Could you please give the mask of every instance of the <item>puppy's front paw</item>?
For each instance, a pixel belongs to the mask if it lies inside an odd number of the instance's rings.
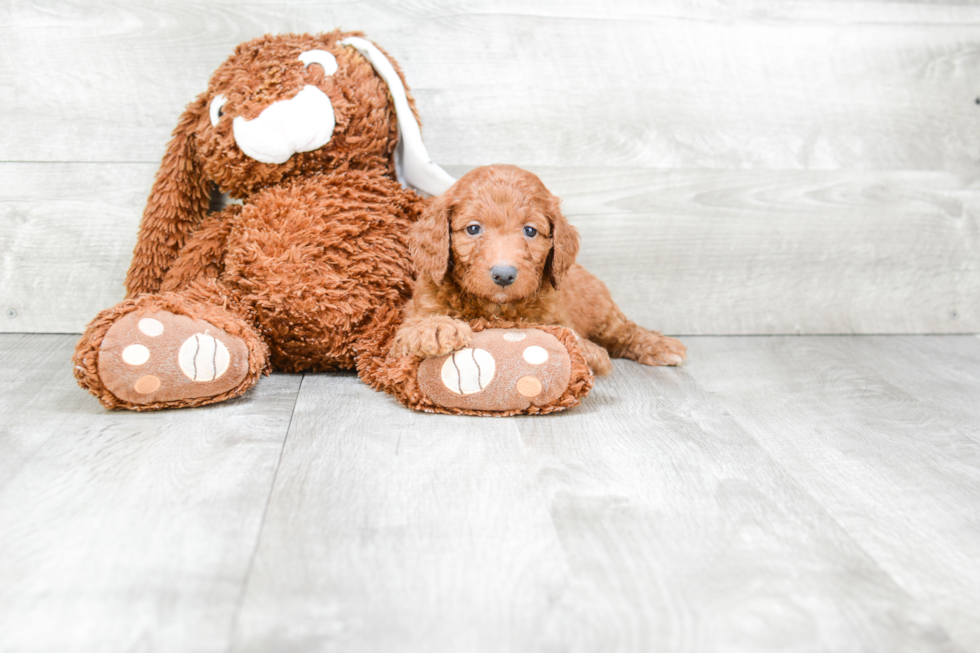
[[[473,332],[467,323],[445,316],[430,316],[409,321],[400,328],[395,337],[391,352],[395,356],[413,355],[422,358],[440,356],[465,347],[472,342]]]
[[[645,365],[658,366],[680,366],[686,361],[686,346],[676,339],[651,332],[645,332],[634,340],[627,352],[627,357]]]

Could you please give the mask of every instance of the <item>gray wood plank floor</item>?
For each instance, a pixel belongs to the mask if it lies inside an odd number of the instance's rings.
[[[3,334],[0,345],[0,652],[102,651],[980,651],[980,338],[972,336],[689,337],[691,364],[675,371],[620,361],[579,409],[548,417],[500,419],[459,418],[412,413],[346,374],[272,375],[239,400],[199,409],[148,414],[107,412],[73,383],[68,361],[76,336]]]

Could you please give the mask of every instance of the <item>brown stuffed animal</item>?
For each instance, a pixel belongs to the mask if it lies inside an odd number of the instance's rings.
[[[429,159],[421,139],[413,101],[395,62],[358,32],[267,36],[242,44],[214,74],[207,89],[181,115],[145,209],[127,281],[127,299],[98,315],[88,326],[74,353],[75,377],[107,407],[144,410],[205,405],[240,395],[271,369],[289,372],[355,369],[371,386],[391,393],[411,408],[435,412],[501,415],[550,412],[578,404],[593,381],[573,333],[563,328],[473,321],[474,340],[468,348],[442,360],[428,358],[420,375],[421,358],[388,354],[403,306],[412,294],[413,275],[407,240],[427,201],[408,186],[433,196],[441,193],[455,181]],[[209,204],[214,186],[242,202],[209,214]],[[549,355],[531,366],[521,355],[531,341]]]

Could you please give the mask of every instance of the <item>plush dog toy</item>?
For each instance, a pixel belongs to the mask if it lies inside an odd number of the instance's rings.
[[[354,369],[373,387],[390,392],[408,407],[433,412],[502,415],[549,412],[577,405],[593,383],[575,335],[564,328],[474,320],[471,346],[438,359],[389,355],[391,342],[412,292],[413,274],[407,241],[427,202],[420,193],[437,196],[455,181],[431,161],[422,142],[414,104],[395,61],[358,32],[326,34],[266,36],[241,44],[212,77],[207,91],[190,104],[180,118],[149,197],[126,283],[127,299],[98,315],[88,326],[73,356],[76,379],[108,408],[147,410],[205,405],[240,395],[271,369],[288,372]],[[240,202],[208,213],[214,187]]]

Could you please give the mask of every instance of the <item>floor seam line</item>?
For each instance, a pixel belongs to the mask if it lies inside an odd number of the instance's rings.
[[[231,621],[231,630],[229,638],[228,653],[232,652],[235,648],[237,636],[237,626],[252,575],[254,564],[260,545],[273,494],[275,489],[285,449],[288,439],[302,387],[306,374],[304,373],[301,377],[299,386],[297,390],[290,416],[279,453],[274,473],[270,483],[270,487],[263,510],[254,545],[246,569]]]

